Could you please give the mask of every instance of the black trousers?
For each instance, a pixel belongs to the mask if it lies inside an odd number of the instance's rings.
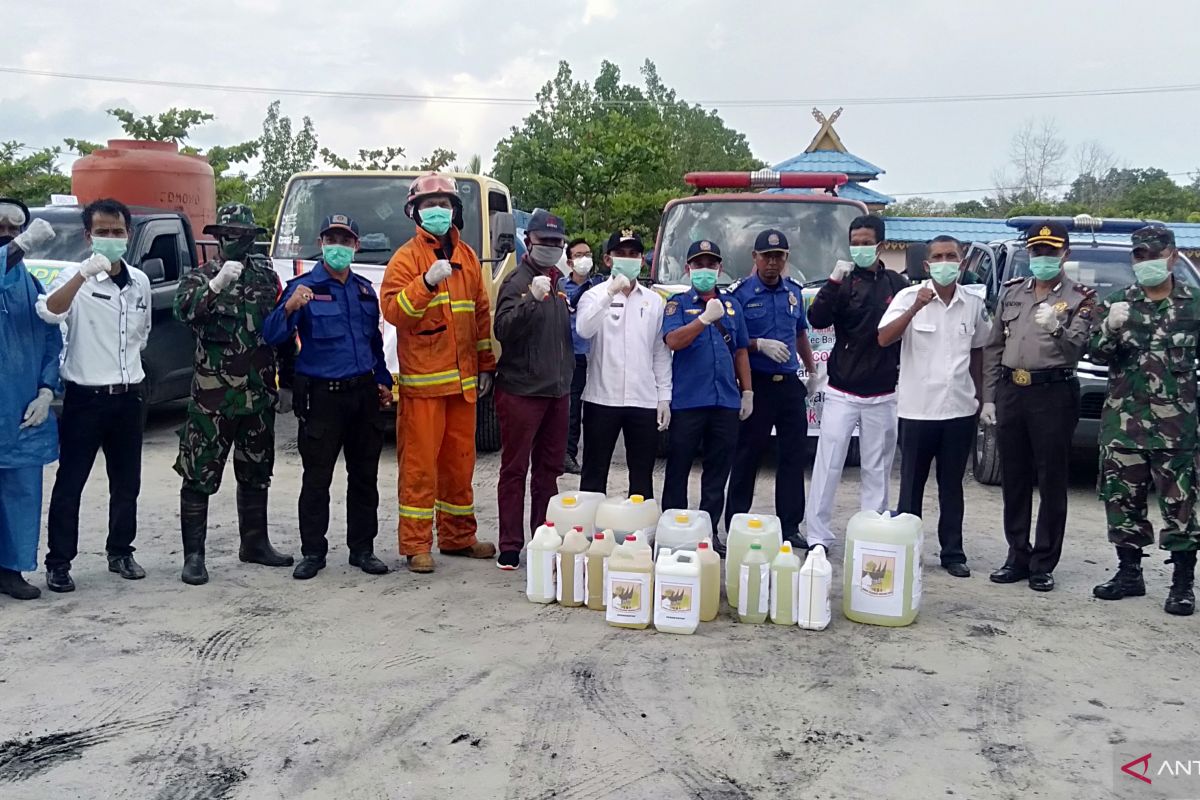
[[[332,392],[316,387],[304,391],[303,409],[297,406],[300,422],[298,438],[303,467],[302,486],[299,499],[299,523],[303,555],[324,558],[328,550],[327,534],[329,523],[330,487],[339,453],[344,452],[348,483],[346,496],[347,546],[352,553],[371,552],[378,529],[378,467],[384,434],[385,422],[380,411],[376,385],[372,382],[345,392]],[[298,387],[305,382],[301,376],[297,376]]]
[[[593,491],[607,494],[607,483],[609,471],[618,436],[623,434],[629,475],[629,495],[638,494],[648,498],[653,497],[652,473],[656,457],[658,435],[656,409],[606,406],[585,401],[583,411],[584,458],[581,468],[580,491]]]
[[[898,512],[922,517],[922,500],[931,465],[935,460],[939,507],[938,533],[941,564],[967,563],[963,548],[962,525],[964,513],[963,480],[977,432],[976,417],[972,416],[941,420],[903,419],[899,428],[899,438],[902,456]]]
[[[579,441],[581,429],[583,401],[582,394],[586,385],[587,367],[587,355],[577,354],[575,358],[575,367],[572,378],[569,410],[567,440],[567,455],[574,459],[578,459]]]
[[[142,442],[143,438],[143,400],[139,387],[117,395],[101,394],[87,388],[67,383],[59,425],[60,457],[48,513],[48,549],[45,561],[46,567],[69,566],[78,553],[80,504],[82,493],[98,452],[103,451],[109,483],[109,519],[106,551],[111,557],[132,555],[137,525],[137,502],[140,491]]]
[[[669,444],[661,502],[662,510],[692,508],[688,501],[688,485],[691,468],[698,450],[702,450],[701,494],[699,508],[708,514],[715,533],[719,525],[725,501],[725,489],[732,465],[739,429],[738,410],[716,407],[673,411],[669,432]]]
[[[1027,568],[1034,574],[1052,572],[1060,559],[1068,510],[1068,474],[1072,439],[1079,413],[1079,383],[1073,380],[1022,387],[1003,380],[996,391],[997,430],[1004,504],[1004,528],[1009,547],[1007,564]],[[1040,500],[1034,544],[1030,546],[1033,484],[1036,480]]]
[[[797,537],[805,513],[804,464],[808,435],[806,399],[807,391],[802,381],[794,374],[778,376],[752,371],[752,384],[754,392],[754,410],[749,418],[741,422],[730,480],[725,522],[727,531],[733,515],[748,512],[752,506],[757,473],[764,453],[769,444],[772,428],[776,430],[778,453],[775,493],[775,512],[780,518],[784,537]]]

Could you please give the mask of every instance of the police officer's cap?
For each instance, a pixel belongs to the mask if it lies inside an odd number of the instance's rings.
[[[760,233],[757,237],[755,242],[754,251],[759,253],[774,252],[782,252],[787,253],[789,249],[787,238],[781,231],[774,229],[767,229]]]
[[[332,231],[338,231],[347,232],[353,235],[357,240],[360,236],[359,227],[355,221],[347,215],[341,214],[333,214],[324,218],[319,236],[323,237]]]
[[[1043,244],[1060,249],[1067,245],[1069,238],[1068,230],[1063,223],[1052,220],[1045,220],[1033,223],[1026,231],[1026,245],[1031,246],[1039,244]]]
[[[604,252],[606,255],[617,248],[627,246],[632,247],[640,253],[644,253],[645,249],[644,245],[640,237],[631,228],[626,228],[615,232],[610,236],[606,243]]]
[[[702,255],[708,255],[713,256],[719,261],[722,259],[720,250],[716,243],[709,240],[699,240],[691,244],[687,252],[685,261],[689,263],[695,258]]]
[[[1175,246],[1175,236],[1172,230],[1162,225],[1148,225],[1135,231],[1130,235],[1134,252],[1140,250],[1158,253]]]

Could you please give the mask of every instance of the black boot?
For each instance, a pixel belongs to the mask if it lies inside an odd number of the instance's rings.
[[[272,546],[269,540],[267,522],[268,491],[264,489],[254,489],[238,484],[237,489],[237,505],[241,543],[238,556],[242,562],[251,563],[274,567],[289,567],[295,562],[292,556],[279,553]]]
[[[1094,587],[1093,593],[1096,598],[1108,600],[1117,600],[1127,597],[1144,596],[1146,592],[1140,560],[1145,556],[1140,548],[1116,547],[1119,564],[1117,571],[1108,581]]]
[[[206,494],[183,488],[180,497],[180,518],[184,557],[184,563],[181,575],[182,582],[191,585],[202,585],[208,582],[208,575],[205,564],[205,547],[209,498]]]
[[[1174,565],[1172,585],[1163,609],[1168,613],[1173,615],[1188,616],[1193,614],[1195,609],[1195,598],[1193,590],[1195,565],[1197,560],[1197,551],[1177,551],[1172,554],[1172,558],[1167,561]]]
[[[12,570],[5,568],[0,568],[0,593],[4,594],[19,600],[29,600],[38,598],[41,594],[40,589],[28,583],[19,571]]]

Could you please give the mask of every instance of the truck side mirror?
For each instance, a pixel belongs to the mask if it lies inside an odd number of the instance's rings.
[[[166,278],[165,264],[162,258],[147,258],[142,261],[139,267],[147,276],[152,284],[164,282]]]
[[[507,211],[496,211],[489,214],[489,223],[491,236],[492,254],[493,259],[501,260],[515,250],[515,221],[512,213]]]

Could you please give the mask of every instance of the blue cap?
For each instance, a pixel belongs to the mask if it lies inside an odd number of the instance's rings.
[[[323,237],[331,230],[342,230],[350,233],[357,239],[360,235],[359,228],[356,222],[348,216],[343,214],[333,214],[325,217],[319,235]]]
[[[721,261],[721,253],[719,247],[713,242],[709,240],[701,240],[691,243],[685,261],[689,262],[694,258],[700,255],[712,255]]]
[[[757,236],[754,247],[754,251],[761,253],[776,251],[787,252],[790,250],[786,236],[780,231],[775,229],[766,229]]]
[[[561,218],[543,209],[536,209],[532,214],[526,227],[526,234],[554,235],[566,239],[565,223]]]

